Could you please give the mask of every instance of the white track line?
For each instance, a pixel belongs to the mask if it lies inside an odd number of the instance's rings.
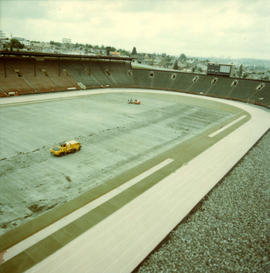
[[[246,115],[245,115],[243,116],[242,116],[235,120],[223,127],[212,133],[207,136],[212,137],[213,137],[217,135],[228,128],[235,124],[246,117]]]
[[[169,158],[165,160],[153,167],[123,184],[93,201],[64,217],[52,224],[20,242],[13,246],[9,248],[4,252],[3,259],[2,263],[3,263],[30,247],[41,240],[52,234],[56,231],[69,224],[98,206],[137,183],[162,168],[174,161],[174,160]]]

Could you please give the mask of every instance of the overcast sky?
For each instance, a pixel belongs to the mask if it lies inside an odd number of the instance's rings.
[[[136,46],[138,52],[159,53],[165,53],[178,56],[182,53],[192,56],[209,56],[243,58],[241,57],[270,59],[270,0],[79,0],[75,1],[67,0],[56,0],[52,1],[44,0],[0,0],[0,29],[6,33],[31,40],[50,41],[60,41],[64,38],[71,38],[73,42],[88,43],[94,45],[103,45],[126,49],[131,51],[133,46]]]

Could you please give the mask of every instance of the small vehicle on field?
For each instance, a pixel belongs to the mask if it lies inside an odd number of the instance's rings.
[[[56,146],[51,148],[50,151],[54,156],[62,156],[71,153],[73,153],[80,150],[81,149],[81,145],[78,141],[73,140],[63,143],[60,144]]]
[[[141,104],[141,101],[136,99],[134,100],[131,98],[132,99],[128,100],[128,104],[137,104],[137,105]]]

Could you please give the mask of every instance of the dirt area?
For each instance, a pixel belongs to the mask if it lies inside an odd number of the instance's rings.
[[[119,93],[97,94],[86,96],[70,98],[60,98],[49,101],[40,101],[0,106],[0,124],[1,128],[0,141],[0,235],[20,224],[33,218],[50,209],[74,198],[86,191],[125,171],[190,138],[232,117],[237,113],[217,103],[210,103],[204,100],[168,94],[138,93]],[[80,141],[82,145],[82,151],[59,158],[52,156],[49,151],[50,147],[64,141],[74,139]],[[132,105],[127,103],[130,98],[142,100],[142,105]]]

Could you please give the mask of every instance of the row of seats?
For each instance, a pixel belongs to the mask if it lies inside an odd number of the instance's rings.
[[[23,94],[36,93],[86,88],[115,87],[128,87],[170,90],[210,96],[238,100],[270,107],[270,83],[254,80],[236,79],[224,77],[203,75],[170,71],[142,69],[132,69],[130,62],[124,61],[102,60],[76,60],[64,59],[36,60],[32,58],[3,58],[2,66],[0,64],[0,96],[7,96],[11,94]]]
[[[72,79],[65,70],[60,67],[57,61],[37,61],[30,59],[5,58],[2,65],[0,67],[0,92],[2,96],[15,93],[18,94],[22,94],[37,93],[53,91],[63,91],[69,88],[78,88],[77,82]]]
[[[107,61],[96,61],[98,60],[85,61],[63,61],[62,65],[71,76],[75,80],[82,83],[87,88],[95,88],[108,86],[113,87],[118,87],[127,86],[131,84],[132,78],[130,74],[131,68],[130,63],[125,62]]]

